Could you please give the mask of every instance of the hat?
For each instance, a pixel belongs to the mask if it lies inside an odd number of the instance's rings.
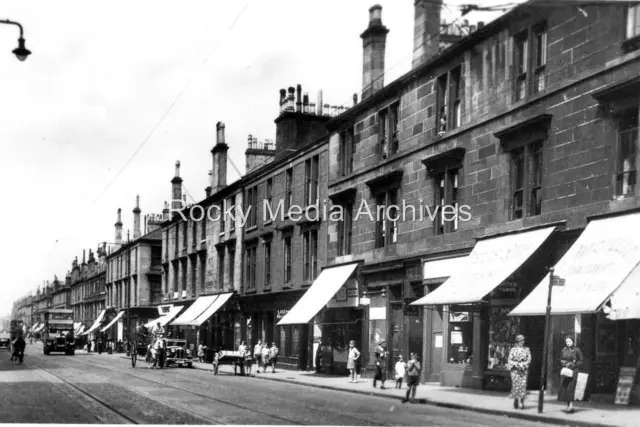
[[[525,339],[524,335],[520,334],[518,334],[515,339],[516,342],[523,341],[525,341]]]

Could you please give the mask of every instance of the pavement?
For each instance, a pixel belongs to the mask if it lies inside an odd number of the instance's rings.
[[[292,373],[283,372],[282,381],[258,380],[266,374],[258,374],[254,377],[234,376],[231,366],[223,366],[218,376],[205,371],[210,365],[198,364],[199,369],[170,368],[159,370],[148,369],[144,361],[133,368],[129,360],[119,355],[98,354],[79,351],[73,357],[62,354],[43,355],[41,345],[28,345],[24,365],[15,365],[9,361],[9,355],[0,353],[0,418],[3,423],[106,424],[191,424],[318,425],[373,425],[494,426],[541,426],[539,422],[516,420],[503,416],[424,405],[402,404],[384,397],[353,393],[348,391],[313,388],[305,384],[293,384],[288,379]],[[279,373],[270,375],[280,378]]]
[[[537,412],[538,393],[529,391],[524,410],[513,409],[513,402],[506,393],[481,390],[446,387],[434,383],[418,385],[416,396],[417,403],[432,405],[447,408],[467,410],[486,414],[506,416],[523,420],[544,422],[549,424],[591,426],[639,426],[640,408],[592,402],[575,402],[573,414],[564,413],[565,405],[557,401],[557,397],[553,395],[545,395],[542,415]],[[256,373],[254,368],[254,378],[302,385],[324,389],[349,392],[397,400],[405,399],[407,385],[403,383],[403,389],[394,389],[395,384],[392,380],[386,382],[387,389],[373,388],[372,378],[359,378],[358,383],[348,383],[349,378],[297,371],[281,370]],[[194,367],[198,369],[210,370],[212,365],[195,362]],[[221,368],[232,369],[223,365]]]

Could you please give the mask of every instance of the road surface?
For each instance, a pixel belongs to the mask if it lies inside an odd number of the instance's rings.
[[[180,368],[150,370],[140,361],[135,369],[131,367],[130,361],[117,355],[76,353],[75,357],[61,354],[43,355],[41,343],[28,346],[24,365],[15,365],[9,361],[8,352],[0,351],[0,416],[3,423],[172,424],[351,425],[522,426],[539,426],[543,424],[471,412],[418,404],[406,404],[383,398],[315,388],[223,373],[217,376],[203,370]]]

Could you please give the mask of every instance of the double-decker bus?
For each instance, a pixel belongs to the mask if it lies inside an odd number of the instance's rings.
[[[52,352],[63,352],[68,355],[74,355],[75,351],[74,347],[75,341],[73,326],[74,322],[73,314],[73,310],[69,309],[50,309],[44,313],[44,328],[42,332],[43,348],[44,355],[48,355]]]

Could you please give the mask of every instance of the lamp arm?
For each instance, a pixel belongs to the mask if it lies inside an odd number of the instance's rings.
[[[23,28],[21,24],[17,22],[6,19],[2,20],[0,20],[0,24],[15,25],[19,27],[20,33],[20,38],[23,38]]]

